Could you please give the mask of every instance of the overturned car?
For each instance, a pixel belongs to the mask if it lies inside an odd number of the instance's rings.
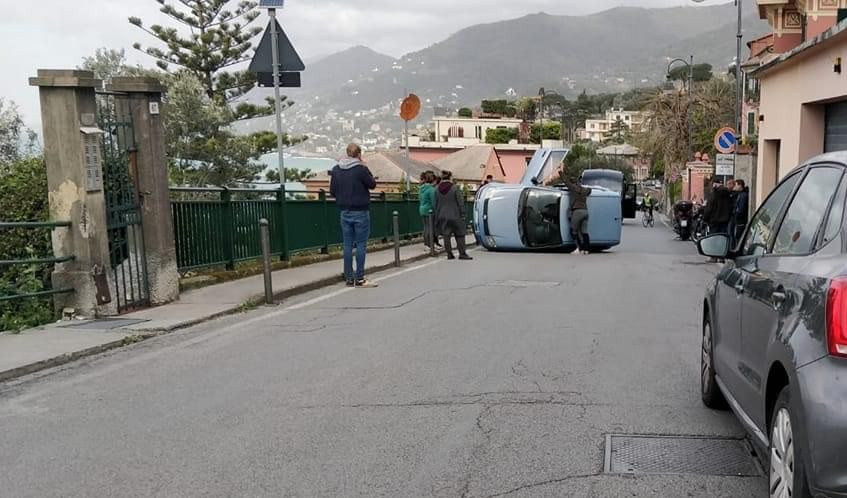
[[[569,193],[566,187],[556,185],[568,149],[539,149],[533,157],[522,180],[519,185],[497,184],[486,185],[477,192],[474,210],[473,224],[476,237],[480,244],[488,250],[520,250],[561,249],[567,251],[575,250],[576,244],[570,229],[569,216]],[[620,244],[622,224],[622,202],[620,193],[601,187],[592,186],[592,192],[588,199],[589,221],[588,229],[592,251],[602,251]]]

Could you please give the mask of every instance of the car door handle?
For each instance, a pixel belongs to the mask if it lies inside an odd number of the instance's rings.
[[[739,294],[743,294],[744,292],[744,285],[740,283],[739,283],[735,285],[734,288],[738,295]]]

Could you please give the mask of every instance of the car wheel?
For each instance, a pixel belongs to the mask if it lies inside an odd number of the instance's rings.
[[[713,334],[711,320],[708,316],[703,322],[703,326],[701,354],[701,399],[705,406],[714,409],[724,409],[728,406],[715,378]]]
[[[774,498],[810,498],[805,470],[800,455],[795,422],[797,418],[793,416],[789,386],[786,386],[780,394],[775,405],[770,430],[769,461],[769,497]]]

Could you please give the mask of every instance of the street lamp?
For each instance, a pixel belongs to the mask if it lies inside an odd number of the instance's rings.
[[[686,117],[688,129],[687,138],[687,152],[686,165],[691,159],[693,154],[692,147],[692,129],[691,108],[693,104],[693,68],[694,66],[693,55],[691,55],[688,61],[678,58],[669,61],[667,69],[667,80],[670,81],[671,77],[671,68],[675,63],[680,62],[684,64],[688,67],[688,87],[687,91],[688,99],[688,105],[686,108]],[[688,171],[688,199],[690,200],[692,196],[692,191],[690,169]]]

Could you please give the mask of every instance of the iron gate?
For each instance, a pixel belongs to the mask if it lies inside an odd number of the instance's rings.
[[[140,201],[136,185],[137,175],[135,164],[136,152],[134,131],[129,100],[116,93],[99,93],[98,98],[98,126],[105,132],[102,136],[103,156],[103,180],[107,214],[107,223],[111,268],[117,305],[119,313],[149,306],[149,290],[143,240],[143,230]]]

